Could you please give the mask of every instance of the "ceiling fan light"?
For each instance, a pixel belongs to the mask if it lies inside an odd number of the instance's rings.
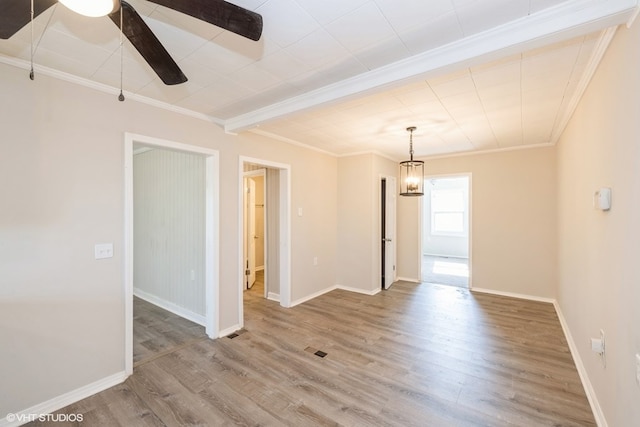
[[[120,6],[120,0],[59,0],[64,6],[79,14],[90,17],[99,17],[108,15],[118,10]]]

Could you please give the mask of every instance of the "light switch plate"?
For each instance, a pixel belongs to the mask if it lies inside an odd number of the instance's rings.
[[[105,243],[101,244],[96,244],[95,247],[95,258],[96,260],[100,259],[111,258],[113,257],[113,244],[111,243]]]

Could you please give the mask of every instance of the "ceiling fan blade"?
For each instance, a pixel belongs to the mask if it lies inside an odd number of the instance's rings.
[[[152,2],[191,16],[225,29],[255,41],[259,40],[262,34],[263,22],[261,15],[223,0],[149,0]]]
[[[2,0],[0,3],[0,39],[8,39],[31,21],[31,5],[30,1],[20,0]],[[55,4],[58,0],[34,0],[34,18]]]
[[[120,13],[123,13],[123,33],[160,78],[167,85],[174,85],[186,82],[187,78],[161,43],[145,22],[127,1],[121,1],[121,8],[108,16],[120,28]]]

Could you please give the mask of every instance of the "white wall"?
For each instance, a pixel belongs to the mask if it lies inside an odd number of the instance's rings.
[[[558,145],[558,219],[559,275],[558,300],[576,346],[609,427],[640,425],[640,387],[635,380],[636,369],[634,355],[640,353],[640,271],[638,267],[638,243],[640,239],[640,146],[640,23],[636,22],[630,30],[621,26],[616,35]],[[593,193],[602,186],[612,187],[612,209],[607,213],[593,208]],[[601,328],[606,333],[606,369],[600,362],[599,357],[590,351],[590,337],[598,337]]]
[[[375,293],[381,289],[381,233],[380,182],[381,176],[397,176],[397,163],[374,154],[364,154],[342,157],[338,161],[338,181],[337,198],[339,208],[337,230],[338,237],[336,254],[338,261],[337,284],[343,287],[366,293]]]
[[[205,158],[194,154],[158,149],[154,149],[134,155],[133,162],[134,192],[134,294],[202,324],[206,315],[205,294]]]
[[[471,228],[472,287],[545,298],[554,298],[556,286],[556,172],[555,149],[551,147],[431,159],[425,159],[425,169],[429,175],[472,174]],[[418,259],[410,255],[419,252],[419,237],[411,237],[419,219],[421,201],[405,200],[401,205],[398,227],[406,238],[399,261],[399,275],[406,277],[418,277]]]
[[[237,136],[225,134],[216,124],[142,104],[130,99],[121,103],[112,95],[40,75],[32,82],[24,70],[0,64],[0,177],[4,183],[0,188],[0,339],[2,346],[0,369],[0,414],[23,410],[124,371],[124,272],[123,267],[124,205],[124,133],[128,132],[220,150],[220,302],[219,323],[221,331],[239,325],[239,288],[241,284],[238,238],[242,220],[239,211],[239,154],[292,165],[292,210],[304,206],[306,216],[298,217],[292,212],[292,298],[302,298],[335,285],[337,161],[334,157],[248,133]],[[114,242],[114,258],[94,260],[94,244]],[[319,266],[312,266],[313,255],[319,258]]]

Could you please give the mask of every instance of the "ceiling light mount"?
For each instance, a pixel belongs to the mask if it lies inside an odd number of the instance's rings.
[[[116,11],[120,8],[120,0],[60,0],[58,1],[71,10],[79,14],[90,17],[100,17],[108,15]]]
[[[410,134],[410,160],[400,162],[400,196],[420,196],[424,195],[424,162],[422,161],[413,159],[413,132],[417,129],[413,126],[405,128]]]

